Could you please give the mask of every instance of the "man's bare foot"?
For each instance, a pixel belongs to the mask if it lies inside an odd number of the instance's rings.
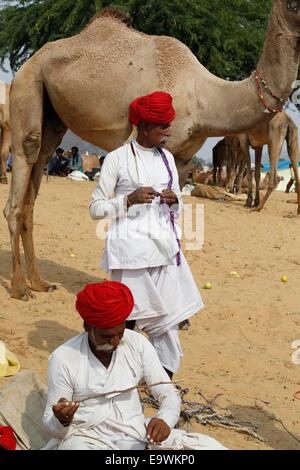
[[[179,329],[185,331],[189,330],[190,326],[190,322],[189,320],[185,320],[179,323]]]

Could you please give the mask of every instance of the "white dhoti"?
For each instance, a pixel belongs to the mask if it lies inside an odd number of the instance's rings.
[[[167,439],[159,445],[148,444],[130,439],[106,439],[100,436],[97,430],[91,429],[84,432],[79,432],[68,437],[55,447],[55,450],[131,450],[129,451],[140,450],[164,450],[227,450],[227,448],[213,438],[209,436],[197,433],[191,433],[178,429],[173,429]]]
[[[144,450],[146,447],[146,442],[140,441],[124,434],[118,430],[114,430],[108,426],[106,429],[104,424],[102,426],[92,429],[86,429],[82,428],[78,429],[73,433],[67,436],[56,448],[56,450]]]
[[[133,311],[128,320],[136,320],[137,327],[145,332],[158,353],[161,363],[165,368],[174,373],[178,370],[182,353],[179,338],[179,323],[189,318],[204,307],[200,294],[184,255],[181,253],[181,265],[174,264],[165,266],[141,269],[126,269],[110,270],[110,276],[112,280],[121,282],[129,287],[133,294],[135,303]]]

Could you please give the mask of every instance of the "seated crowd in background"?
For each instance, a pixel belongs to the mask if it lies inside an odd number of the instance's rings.
[[[96,174],[100,173],[101,169],[105,156],[100,156],[97,163],[95,166],[84,171],[84,163],[82,158],[79,154],[79,149],[75,146],[71,148],[71,155],[66,157],[66,152],[61,148],[56,148],[56,153],[50,160],[48,164],[48,174],[52,176],[66,176],[75,171],[83,172],[90,180],[93,180]]]
[[[13,159],[12,154],[13,153],[9,152],[7,160],[6,167],[7,172],[10,172],[12,169],[12,161]]]

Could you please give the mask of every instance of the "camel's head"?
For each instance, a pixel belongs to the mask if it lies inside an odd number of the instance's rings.
[[[282,16],[284,20],[291,32],[300,34],[300,0],[279,0],[278,5],[281,11]]]

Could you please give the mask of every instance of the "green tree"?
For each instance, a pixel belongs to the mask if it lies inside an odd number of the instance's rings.
[[[176,37],[187,45],[204,65],[213,73],[223,78],[238,79],[243,78],[248,75],[256,65],[265,35],[269,13],[272,5],[272,0],[259,1],[253,0],[211,0],[205,1],[187,0],[135,0],[133,15],[135,27],[149,34],[165,34]]]
[[[209,0],[62,0],[25,0],[19,1],[3,0],[0,12],[0,65],[3,65],[4,59],[8,56],[12,70],[17,70],[26,59],[47,42],[74,35],[83,29],[93,15],[103,7],[111,5],[122,9],[131,14],[135,28],[148,34],[165,35],[176,37],[187,45],[204,65],[213,73],[223,78],[240,79],[248,75],[254,68],[259,56],[266,30],[268,16],[273,0]]]

